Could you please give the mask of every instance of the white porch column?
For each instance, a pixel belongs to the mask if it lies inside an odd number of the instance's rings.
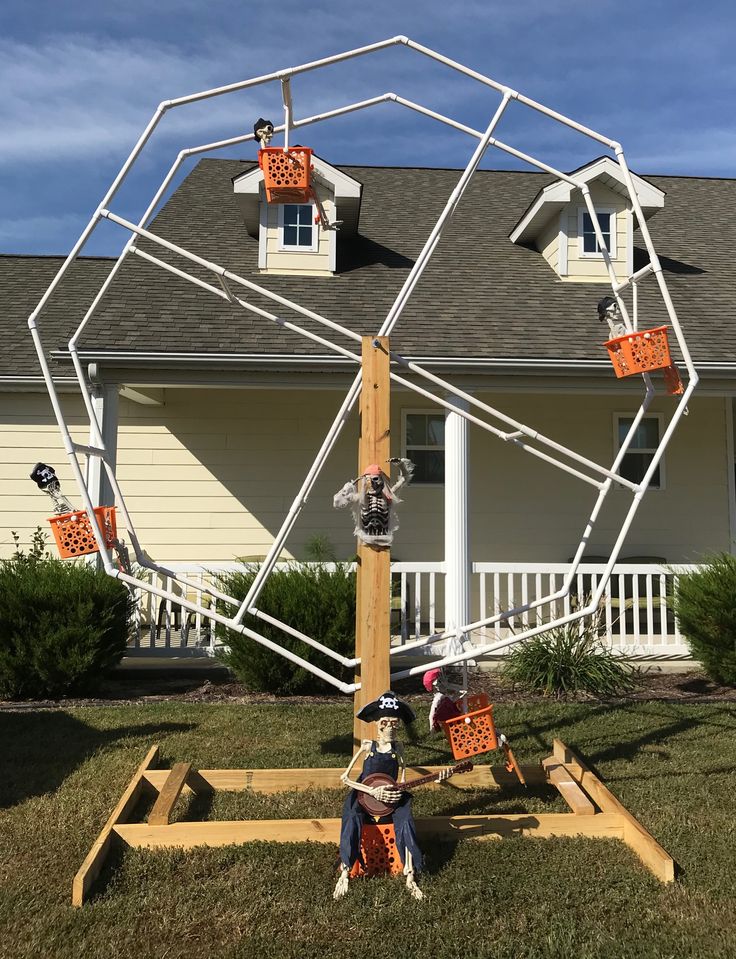
[[[460,415],[447,411],[445,422],[445,562],[446,566],[445,587],[445,621],[446,629],[456,628],[470,622],[470,600],[471,566],[468,524],[468,421]],[[449,401],[459,408],[468,409],[467,401],[451,397]]]
[[[101,383],[94,386],[93,406],[101,431],[104,443],[109,455],[111,465],[115,468],[116,463],[119,408],[119,383]],[[90,458],[87,476],[88,489],[94,506],[105,505],[114,505],[113,494],[107,475],[101,460],[97,458]],[[92,436],[89,437],[90,445],[95,445]]]

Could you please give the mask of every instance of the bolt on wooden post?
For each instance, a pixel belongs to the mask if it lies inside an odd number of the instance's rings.
[[[361,661],[356,668],[355,679],[362,686],[355,692],[354,713],[390,688],[390,549],[375,548],[359,542],[357,552],[356,615],[356,655]],[[388,337],[363,336],[362,341],[362,387],[360,403],[359,476],[370,464],[378,464],[388,475],[391,466],[387,462],[390,455],[390,361]],[[354,745],[359,744],[362,739],[374,738],[373,724],[354,719]]]

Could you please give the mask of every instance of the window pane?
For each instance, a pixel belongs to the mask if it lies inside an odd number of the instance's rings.
[[[432,414],[427,417],[427,444],[444,447],[445,439],[445,418],[443,414],[437,415]]]
[[[283,207],[283,219],[284,225],[295,225],[298,221],[298,212],[299,208],[298,205],[288,204]]]
[[[648,417],[643,419],[637,428],[636,432],[631,444],[630,449],[655,449],[659,443],[659,421],[655,418]],[[621,418],[619,421],[619,446],[623,443],[626,435],[633,421],[633,417]]]
[[[583,251],[587,253],[599,253],[600,249],[598,245],[592,220],[588,212],[583,212]],[[609,251],[611,246],[610,237],[610,224],[611,214],[607,213],[597,212],[598,218],[603,238]]]
[[[298,222],[302,224],[311,225],[312,221],[312,209],[311,205],[300,205],[296,207],[298,218]]]
[[[425,414],[407,414],[406,419],[406,442],[407,446],[420,445],[427,445],[427,439],[426,422],[427,418]]]
[[[292,225],[288,225],[284,224],[283,239],[284,245],[297,245],[297,228]]]
[[[407,456],[415,465],[415,471],[412,483],[436,483],[440,484],[444,482],[444,452],[427,450],[415,450],[407,449]]]
[[[300,225],[298,228],[298,245],[301,246],[311,247],[312,243],[312,230],[311,225],[306,227]]]
[[[636,483],[641,482],[653,458],[653,454],[649,453],[628,453],[624,458],[621,469],[621,473],[624,478]],[[657,488],[660,486],[660,472],[659,467],[655,470],[650,486]]]

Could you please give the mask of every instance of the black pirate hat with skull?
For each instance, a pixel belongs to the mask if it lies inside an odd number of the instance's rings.
[[[377,699],[363,706],[356,715],[358,719],[367,722],[372,722],[384,718],[398,718],[406,724],[412,723],[416,717],[414,712],[408,704],[399,699],[393,691],[388,691]]]

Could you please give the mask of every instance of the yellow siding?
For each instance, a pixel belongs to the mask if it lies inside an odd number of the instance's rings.
[[[162,408],[120,401],[118,477],[144,549],[158,561],[218,562],[267,552],[343,398],[341,391],[214,390],[166,389]],[[473,558],[479,561],[563,561],[573,554],[597,491],[472,426],[470,439],[471,535]],[[634,523],[624,554],[662,554],[671,562],[697,561],[704,552],[729,548],[728,498],[724,400],[696,396],[666,455],[666,491],[648,493]],[[50,502],[27,477],[38,459],[55,466],[65,491],[74,501],[78,498],[47,399],[38,394],[0,394],[0,544],[5,557],[13,551],[10,530],[17,530],[26,544],[35,526],[45,524]],[[635,397],[519,394],[483,396],[492,405],[604,464],[613,460],[613,412],[635,412]],[[327,534],[343,559],[355,553],[350,514],[332,509],[332,494],[356,473],[358,418],[353,414],[315,487],[287,545],[288,554],[303,558],[305,543],[316,534]],[[443,559],[443,488],[411,486],[406,489],[393,556],[401,561]],[[612,544],[632,496],[614,490],[594,532],[589,552],[604,555]],[[420,408],[413,395],[396,393],[392,417],[392,455],[400,455],[401,407]],[[87,440],[79,400],[64,398],[63,403],[75,426],[75,439]],[[654,411],[670,413],[673,400],[664,397],[656,401]]]
[[[585,206],[581,196],[568,207],[567,216],[567,240],[568,274],[565,280],[589,282],[594,281],[609,282],[608,272],[602,259],[581,257],[579,247],[578,220],[578,211]],[[616,215],[616,256],[612,258],[616,275],[619,281],[627,276],[627,247],[628,243],[627,216],[627,204],[624,197],[595,182],[591,187],[591,196],[595,207],[615,209]]]
[[[537,247],[554,271],[559,272],[559,217],[554,217],[546,227],[542,231],[537,241]]]
[[[279,249],[279,207],[275,204],[267,204],[267,233],[266,246],[267,260],[266,271],[270,273],[309,275],[332,275],[330,268],[330,248],[331,238],[329,232],[318,227],[318,251],[301,252],[283,251]],[[316,190],[325,210],[328,220],[335,219],[335,206],[330,194],[323,186],[317,185]]]

